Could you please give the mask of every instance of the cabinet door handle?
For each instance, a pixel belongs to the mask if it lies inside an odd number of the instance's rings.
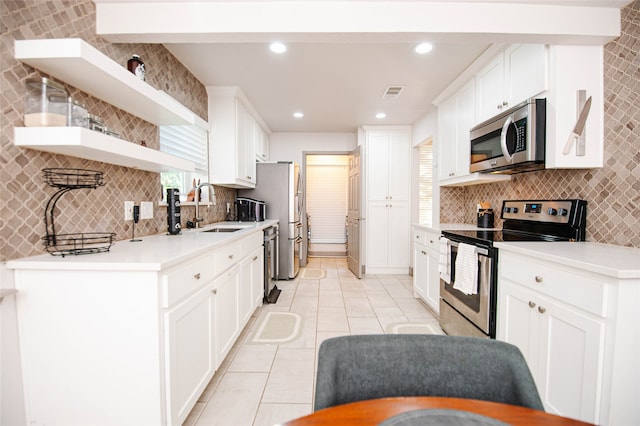
[[[392,196],[390,194],[389,199],[392,199]]]
[[[230,259],[233,259],[234,255],[232,254],[228,255],[229,260]]]
[[[432,240],[430,240],[430,244],[433,244],[435,242]]]
[[[201,278],[201,273],[196,273],[194,276],[195,279],[198,280]]]
[[[543,281],[543,277],[539,276],[535,276],[535,282],[538,283],[542,283]]]
[[[546,312],[546,308],[539,306],[538,309],[539,313],[544,314]]]
[[[258,259],[258,258],[257,254],[256,256],[254,256],[252,260],[254,261]]]
[[[212,292],[214,295],[217,294],[217,289],[212,289]]]
[[[532,301],[529,301],[528,304],[530,308],[534,308],[536,305],[537,304]]]
[[[421,250],[421,253],[424,255],[428,254],[423,250]]]

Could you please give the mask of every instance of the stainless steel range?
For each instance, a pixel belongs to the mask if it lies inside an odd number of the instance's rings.
[[[501,217],[504,221],[502,230],[448,230],[442,232],[440,248],[440,325],[447,334],[492,338],[496,336],[497,266],[499,260],[498,251],[492,243],[503,241],[585,241],[587,201],[575,199],[567,200],[508,200],[503,202]]]

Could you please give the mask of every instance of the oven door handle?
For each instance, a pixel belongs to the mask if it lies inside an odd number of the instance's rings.
[[[479,255],[488,256],[489,254],[488,250],[484,248],[482,248],[475,246],[476,247],[476,251]],[[458,247],[459,245],[459,243],[451,241],[449,242],[452,247]]]

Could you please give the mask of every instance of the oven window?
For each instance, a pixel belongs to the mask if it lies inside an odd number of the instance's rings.
[[[480,308],[481,294],[482,286],[480,286],[481,274],[481,266],[479,261],[478,264],[478,293],[473,295],[468,295],[454,288],[453,285],[455,282],[455,263],[457,256],[457,247],[451,247],[451,284],[445,284],[445,289],[455,297],[475,312],[479,312]]]

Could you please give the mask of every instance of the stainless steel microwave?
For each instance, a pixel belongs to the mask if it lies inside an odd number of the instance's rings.
[[[546,123],[546,99],[536,99],[532,98],[499,115],[472,128],[470,132],[470,172],[494,173],[509,174],[543,169],[545,157]]]

